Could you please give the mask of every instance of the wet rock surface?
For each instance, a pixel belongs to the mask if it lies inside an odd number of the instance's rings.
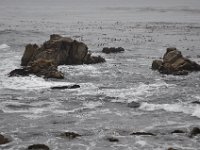
[[[10,72],[9,75],[10,77],[15,76],[27,76],[31,74],[33,74],[40,77],[43,76],[45,78],[53,78],[62,79],[64,78],[64,74],[57,70],[57,65],[55,65],[53,61],[44,59],[40,59],[33,61],[30,65],[20,69],[16,69]]]
[[[27,150],[50,150],[48,146],[44,144],[35,144],[28,146]]]
[[[181,133],[185,133],[185,131],[177,129],[177,130],[172,131],[171,134]]]
[[[134,132],[129,135],[143,136],[157,136],[155,134],[147,132]]]
[[[26,47],[25,51],[21,60],[21,64],[22,66],[26,66],[38,59],[52,60],[56,65],[70,65],[87,64],[91,64],[105,62],[105,59],[100,56],[93,56],[88,52],[88,48],[86,44],[79,42],[68,37],[61,37],[63,36],[56,34],[52,34],[54,35],[50,35],[50,40],[47,41],[40,47],[35,44],[28,44]]]
[[[185,57],[183,57],[181,51],[180,51],[175,48],[167,48],[166,52],[163,57],[163,60],[154,60],[152,63],[152,68],[153,70],[157,70],[161,73],[164,74],[181,75],[186,75],[190,72],[195,71],[200,71],[200,65],[193,61],[192,61]]]
[[[189,137],[193,137],[199,135],[200,133],[200,128],[196,127],[194,127],[191,131],[189,135]]]
[[[106,139],[110,142],[119,142],[119,139],[118,139],[114,137],[107,137]]]
[[[61,89],[59,90],[64,89],[73,89],[80,88],[80,85],[74,85],[70,86],[59,86],[51,87],[51,89]]]
[[[81,136],[80,134],[73,132],[65,132],[61,134],[61,137],[64,137],[70,139],[74,139]]]
[[[30,44],[26,45],[24,53],[21,60],[21,66],[23,66],[23,68],[14,70],[9,73],[9,76],[26,76],[30,74],[34,74],[38,76],[43,76],[46,78],[53,78],[62,79],[64,78],[64,74],[57,70],[58,65],[70,65],[91,64],[106,62],[104,58],[100,56],[93,56],[88,52],[88,48],[86,44],[77,41],[67,37],[63,37],[59,35],[55,34],[54,34],[50,36],[50,40],[47,41],[43,43],[40,47],[36,44]]]
[[[8,143],[9,143],[9,141],[6,137],[1,134],[0,135],[0,145],[2,145]]]
[[[125,51],[124,48],[120,47],[117,48],[113,47],[107,48],[109,47],[104,47],[102,51],[102,52],[107,54],[112,53],[117,53]]]
[[[16,69],[12,70],[9,74],[9,77],[16,76],[28,76],[30,73],[29,68],[22,68],[20,69]]]
[[[191,102],[192,104],[196,104],[200,105],[200,101],[195,101]]]
[[[171,148],[166,149],[169,150],[177,150],[179,149]]]
[[[139,108],[141,104],[137,102],[132,101],[130,104],[129,102],[127,106],[131,108]]]

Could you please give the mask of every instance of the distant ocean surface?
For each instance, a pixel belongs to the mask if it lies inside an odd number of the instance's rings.
[[[153,60],[162,57],[168,47],[177,47],[184,55],[200,64],[200,0],[194,0],[78,0],[0,0],[0,7],[0,130],[0,134],[7,135],[11,140],[10,144],[0,145],[1,150],[25,150],[29,145],[41,143],[49,146],[51,150],[166,150],[170,147],[182,150],[198,150],[200,146],[200,135],[190,139],[188,132],[194,127],[200,127],[200,105],[191,102],[200,102],[200,72],[194,72],[186,76],[163,75],[151,70],[151,64]],[[44,79],[33,75],[26,77],[8,77],[8,73],[12,70],[20,67],[20,63],[26,44],[31,43],[41,44],[49,39],[50,35],[55,33],[70,37],[87,44],[90,51],[95,55],[100,55],[106,59],[106,63],[92,65],[64,66],[59,66],[59,70],[65,73],[65,79],[61,80]],[[100,51],[105,47],[120,47],[126,48],[124,53],[106,55]],[[50,90],[51,86],[67,85],[76,84],[80,85],[80,89]],[[59,136],[66,131],[80,133],[82,136],[72,140]],[[152,132],[157,136],[140,136],[130,135],[134,132]],[[178,129],[185,130],[186,134],[171,134],[171,132]],[[140,104],[139,108],[129,108],[131,102],[136,102]],[[120,142],[108,142],[107,137],[116,137]]]

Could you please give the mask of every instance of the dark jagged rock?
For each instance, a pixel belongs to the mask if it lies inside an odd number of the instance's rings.
[[[15,69],[9,73],[9,77],[18,76],[27,76],[31,73],[30,72],[28,68],[23,68],[21,69]]]
[[[73,139],[77,137],[80,137],[81,135],[74,132],[64,132],[66,133],[62,133],[61,136],[64,137],[71,139]]]
[[[49,150],[49,147],[44,144],[36,144],[28,146],[27,150]]]
[[[87,54],[87,55],[84,60],[84,64],[94,64],[98,62],[101,63],[105,62],[105,59],[103,57],[99,56],[90,56],[90,54]]]
[[[168,148],[168,150],[177,150],[179,149],[172,148]]]
[[[73,65],[84,64],[88,64],[93,63],[91,64],[105,62],[105,59],[100,56],[93,56],[88,52],[88,48],[86,44],[77,41],[67,37],[63,37],[59,35],[55,34],[52,35],[50,35],[50,40],[47,41],[40,47],[35,44],[33,45],[29,44],[27,45],[23,56],[21,61],[21,65],[26,66],[38,59],[42,59],[51,60],[55,63],[53,64],[62,65]]]
[[[140,103],[132,101],[131,103],[128,103],[128,107],[133,108],[139,108],[140,107]]]
[[[0,134],[0,145],[2,145],[10,142],[9,141],[7,138]]]
[[[194,101],[190,103],[194,104],[199,104],[200,106],[200,101]]]
[[[191,131],[189,137],[193,137],[199,134],[200,134],[200,129],[198,127],[194,127]]]
[[[51,87],[51,89],[73,89],[80,88],[80,85],[73,85],[71,86],[59,86]]]
[[[179,51],[175,48],[167,48],[166,52],[163,57],[163,60],[154,60],[152,64],[152,68],[153,70],[157,70],[161,73],[164,74],[181,75],[187,75],[189,72],[194,71],[200,71],[200,65],[195,62],[190,60],[187,58],[182,56],[181,52]]]
[[[109,47],[104,47],[102,51],[102,52],[107,54],[112,53],[117,53],[125,51],[124,48],[120,47],[117,48],[113,47],[107,48]]]
[[[119,142],[119,139],[118,139],[114,137],[107,137],[109,138],[105,138],[110,142]]]
[[[178,133],[186,133],[184,131],[180,130],[175,130],[171,132],[171,134]]]
[[[146,132],[134,132],[129,135],[137,135],[135,136],[139,135],[138,136],[144,135],[151,136],[157,136],[155,134]]]
[[[42,59],[38,59],[36,60],[29,65],[31,66],[27,66],[21,69],[16,69],[10,72],[9,74],[10,78],[12,76],[27,76],[31,74],[34,74],[38,76],[44,76],[46,78],[52,78],[63,79],[64,77],[63,73],[62,73],[57,70],[57,66],[52,62],[54,61]]]
[[[154,60],[152,63],[152,68],[153,70],[157,70],[162,66],[163,62],[160,60]]]
[[[28,44],[27,46],[26,44],[25,50],[23,56],[21,60],[21,66],[26,66],[31,59],[32,59],[33,55],[35,55],[36,51],[38,50],[39,46],[35,44],[31,45],[33,44]]]
[[[9,73],[9,76],[26,76],[30,74],[34,74],[38,76],[43,76],[46,78],[55,78],[62,79],[65,77],[64,76],[61,72],[57,71],[58,64],[59,65],[70,65],[91,64],[100,63],[105,62],[105,59],[100,56],[93,56],[88,52],[88,48],[86,44],[77,41],[67,37],[63,37],[59,35],[55,34],[51,35],[50,36],[50,40],[49,40],[45,42],[39,47],[38,45],[34,44],[30,44],[26,45],[24,54],[23,55],[21,61],[21,66],[23,66],[23,68],[14,70]]]

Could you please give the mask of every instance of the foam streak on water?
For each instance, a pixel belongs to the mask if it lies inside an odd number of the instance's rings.
[[[154,104],[142,103],[141,107],[140,108],[141,110],[150,111],[164,110],[170,112],[174,112],[183,113],[193,116],[200,118],[200,106],[196,105],[188,104],[184,104],[186,105],[178,103],[174,104]]]

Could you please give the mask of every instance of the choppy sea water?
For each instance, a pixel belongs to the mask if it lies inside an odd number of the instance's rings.
[[[199,46],[200,38],[200,2],[196,0],[186,1],[187,0],[163,1],[154,0],[148,1],[127,0],[123,1],[117,0],[102,1],[90,0],[81,1],[63,0],[56,1],[50,0],[29,0],[1,0],[0,5],[0,119],[0,132],[11,138],[12,142],[5,145],[1,145],[0,149],[7,150],[24,150],[29,144],[44,143],[54,150],[78,149],[83,150],[152,150],[164,150],[170,147],[185,150],[197,150],[200,146],[200,137],[189,138],[187,134],[169,134],[176,129],[182,129],[188,131],[195,126],[199,127],[200,115],[200,105],[191,103],[200,100],[200,72],[195,72],[185,76],[170,76],[162,75],[150,69],[152,60],[161,58],[167,47],[174,46],[181,50],[184,55],[200,64],[200,50]],[[13,69],[20,67],[20,60],[24,50],[24,46],[28,43],[36,43],[41,44],[53,33],[58,33],[86,43],[93,55],[101,55],[106,59],[106,63],[93,65],[59,66],[59,70],[65,73],[65,80],[47,80],[34,76],[9,78],[7,74]],[[105,46],[125,47],[124,53],[106,55],[100,52]],[[61,132],[72,131],[84,136],[71,140],[60,137]],[[66,85],[79,84],[81,89],[51,90],[50,86]],[[129,134],[139,131],[155,133],[157,136],[135,136]],[[139,108],[131,108],[127,105],[133,101],[141,104]],[[115,137],[120,140],[116,143],[112,143],[106,140],[107,137]]]

